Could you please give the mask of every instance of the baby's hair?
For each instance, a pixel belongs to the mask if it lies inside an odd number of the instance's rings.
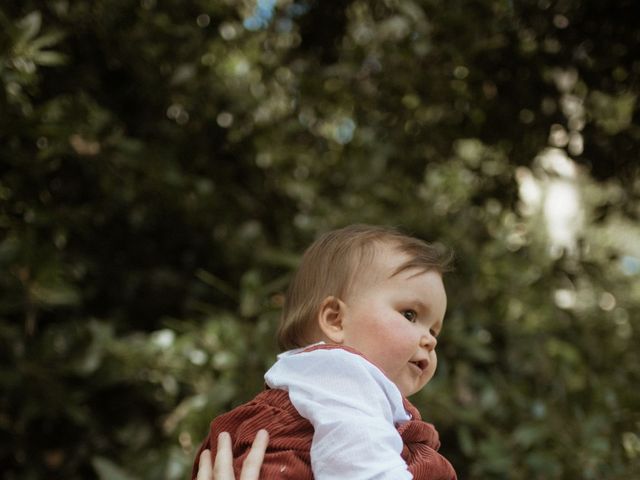
[[[395,271],[393,275],[408,269],[433,270],[441,274],[451,270],[453,254],[447,249],[404,234],[394,228],[359,224],[346,227],[326,233],[313,242],[305,252],[300,264],[291,281],[287,292],[277,337],[280,348],[284,350],[307,346],[315,340],[309,337],[313,334],[311,327],[323,300],[331,295],[344,300],[358,275],[370,264],[376,252],[376,246],[389,245],[408,256],[408,260]]]

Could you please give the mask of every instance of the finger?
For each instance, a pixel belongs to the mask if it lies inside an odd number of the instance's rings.
[[[233,458],[231,442],[231,436],[226,432],[219,433],[217,448],[216,457],[213,469],[213,480],[234,480],[233,462]]]
[[[198,473],[196,479],[197,480],[212,480],[211,452],[207,448],[201,452],[199,459]]]
[[[261,429],[256,435],[249,453],[243,463],[240,480],[258,480],[260,471],[263,461],[269,438],[268,431]]]

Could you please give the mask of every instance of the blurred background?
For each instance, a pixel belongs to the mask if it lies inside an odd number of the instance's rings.
[[[262,375],[278,353],[273,336],[288,279],[305,247],[321,232],[355,222],[393,225],[456,250],[456,271],[446,278],[449,302],[436,379],[412,400],[441,433],[443,453],[453,462],[461,479],[640,479],[640,212],[639,122],[640,28],[636,2],[569,0],[49,0],[4,1],[0,7],[0,466],[3,479],[175,480],[188,478],[195,451],[214,416],[247,400],[262,389]]]

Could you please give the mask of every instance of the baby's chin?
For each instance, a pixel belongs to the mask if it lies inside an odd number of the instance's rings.
[[[420,392],[424,387],[421,388],[407,392],[406,393],[401,391],[404,397],[410,397]]]
[[[406,392],[404,389],[397,385],[402,395],[407,398],[416,394],[423,390],[428,384],[431,380],[431,378],[428,380],[422,385],[420,387],[407,389]]]

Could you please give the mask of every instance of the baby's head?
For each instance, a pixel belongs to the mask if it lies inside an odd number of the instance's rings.
[[[401,270],[434,271],[441,275],[451,269],[452,255],[450,251],[406,235],[395,229],[389,227],[366,225],[352,225],[324,234],[308,247],[296,272],[290,283],[286,297],[278,334],[278,342],[281,349],[285,350],[307,346],[320,340],[317,322],[319,311],[323,302],[328,297],[345,299],[369,278],[368,274],[376,255],[380,253],[382,247],[389,247],[405,256],[406,260],[401,266]]]

